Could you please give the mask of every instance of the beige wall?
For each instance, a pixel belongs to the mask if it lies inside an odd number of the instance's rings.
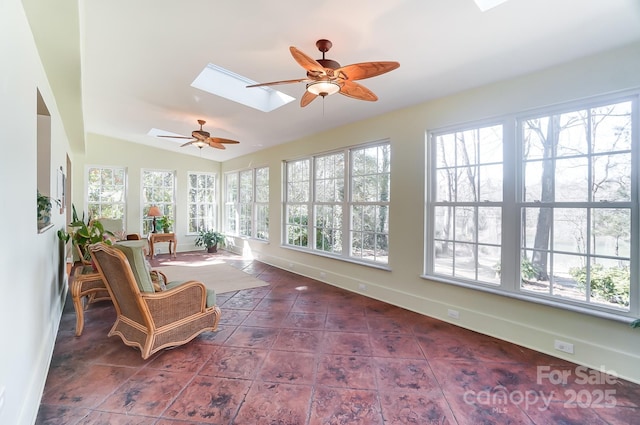
[[[3,202],[1,216],[3,241],[0,245],[0,348],[0,391],[4,390],[4,403],[0,413],[0,424],[32,424],[35,418],[47,374],[66,293],[66,281],[59,273],[61,265],[64,269],[64,257],[55,231],[65,225],[65,217],[54,207],[52,213],[52,227],[41,233],[37,232],[36,189],[55,196],[57,171],[61,165],[66,171],[66,154],[69,144],[52,91],[38,54],[29,25],[19,0],[0,1],[0,129],[0,141],[2,148],[0,159],[0,198]],[[51,147],[49,153],[48,179],[37,179],[37,93],[39,89],[50,113],[50,133]],[[43,187],[45,180],[50,180],[49,187]]]

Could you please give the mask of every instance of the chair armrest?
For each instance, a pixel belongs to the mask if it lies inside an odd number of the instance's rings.
[[[205,285],[201,282],[197,281],[187,281],[185,283],[164,291],[152,293],[142,293],[141,295],[143,300],[146,304],[156,328],[169,324],[196,314],[205,312],[207,294]]]

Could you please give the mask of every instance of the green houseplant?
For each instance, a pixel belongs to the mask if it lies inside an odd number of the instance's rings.
[[[105,230],[102,224],[97,220],[92,220],[90,216],[85,220],[84,211],[81,218],[79,218],[74,205],[72,205],[72,221],[69,226],[73,229],[71,238],[74,244],[78,246],[79,252],[82,256],[83,262],[90,262],[91,259],[89,251],[87,247],[92,244],[102,242],[111,245],[112,242],[109,236],[115,236],[112,232]]]
[[[37,212],[38,226],[43,227],[49,224],[51,215],[52,201],[59,205],[59,201],[48,196],[44,195],[37,189]]]
[[[173,221],[170,216],[164,215],[157,222],[159,226],[163,229],[164,233],[169,233],[173,224]]]
[[[198,235],[194,242],[196,246],[204,246],[209,253],[213,253],[217,252],[218,245],[222,247],[225,245],[225,239],[223,234],[212,230],[200,230]]]

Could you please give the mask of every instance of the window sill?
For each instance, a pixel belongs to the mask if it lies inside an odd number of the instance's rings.
[[[41,234],[47,232],[49,229],[54,227],[54,224],[52,223],[49,224],[42,227],[38,227],[38,233]]]
[[[286,245],[282,245],[279,247],[286,249],[326,258],[360,265],[368,267],[382,270],[387,271],[391,271],[391,267],[387,264],[381,264],[365,261],[358,260],[353,258],[334,255],[329,254],[318,251],[315,251],[303,248],[299,248],[292,246]]]
[[[596,309],[592,309],[585,306],[560,302],[552,299],[526,295],[519,293],[508,292],[495,288],[457,281],[452,280],[440,277],[425,275],[420,275],[422,279],[443,283],[480,291],[492,294],[556,308],[619,322],[629,324],[635,320],[635,318],[621,314],[617,314],[613,312]]]

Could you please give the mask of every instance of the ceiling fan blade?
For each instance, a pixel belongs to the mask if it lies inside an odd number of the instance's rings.
[[[317,61],[304,53],[293,46],[291,46],[290,51],[293,57],[296,61],[300,65],[307,70],[309,76],[318,77],[326,75],[325,68]]]
[[[192,144],[198,140],[193,139],[195,140],[192,140],[188,142],[181,145],[180,147],[183,147],[188,146]]]
[[[310,103],[316,98],[318,97],[317,95],[305,90],[305,91],[301,99],[300,106],[303,107],[307,106]]]
[[[341,88],[339,93],[349,97],[361,100],[372,101],[378,100],[378,97],[371,91],[367,88],[353,81],[345,80]]]
[[[302,78],[304,79],[298,79],[286,80],[278,81],[263,83],[259,83],[251,85],[245,87],[250,88],[264,86],[276,85],[287,84],[302,82],[308,82],[312,81],[306,78]]]
[[[217,141],[216,142],[216,138],[207,138],[205,142],[211,147],[219,149],[226,149],[226,147],[222,144]]]
[[[228,144],[236,144],[240,143],[239,141],[228,139],[215,137],[211,137],[207,140],[209,140],[213,141],[217,143]]]
[[[344,79],[354,81],[369,78],[380,75],[393,70],[401,65],[397,62],[368,62],[353,64],[342,67],[335,71],[335,74]]]
[[[177,136],[161,135],[157,135],[156,137],[168,138],[179,139],[192,139],[192,137],[181,136]]]

